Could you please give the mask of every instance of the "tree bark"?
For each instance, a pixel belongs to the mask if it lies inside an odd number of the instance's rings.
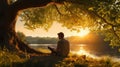
[[[19,11],[12,6],[10,5],[8,5],[7,0],[0,0],[0,46],[3,50],[4,48],[4,47],[9,50],[12,51],[20,51],[24,52],[33,53],[42,54],[42,53],[31,48],[26,44],[19,39],[16,33],[15,28],[17,17]]]

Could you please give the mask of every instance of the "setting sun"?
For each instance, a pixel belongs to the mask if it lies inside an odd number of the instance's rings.
[[[90,32],[88,28],[83,29],[83,28],[79,30],[81,31],[77,34],[82,37],[83,37],[89,34],[89,32]]]

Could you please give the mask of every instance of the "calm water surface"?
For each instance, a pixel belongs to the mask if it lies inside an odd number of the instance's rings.
[[[77,52],[81,50],[85,51],[91,54],[99,56],[104,55],[108,55],[117,56],[117,54],[120,54],[118,53],[116,54],[114,51],[104,50],[102,50],[106,48],[104,48],[102,49],[97,47],[97,49],[95,46],[91,46],[86,44],[73,44],[75,45],[70,45],[70,48],[71,52]],[[55,48],[56,48],[56,44],[29,44],[30,46],[31,47],[35,49],[41,49],[39,48],[49,51],[47,47],[49,46]],[[120,55],[118,55],[119,57]]]
[[[73,44],[75,45],[71,45],[70,48],[71,50],[70,51],[74,53],[82,54],[89,55],[93,55],[99,57],[104,56],[108,55],[106,56],[110,56],[114,59],[112,60],[119,61],[120,61],[120,59],[118,59],[120,55],[116,56],[118,55],[114,54],[114,52],[108,51],[104,51],[104,52],[101,50],[102,51],[94,49],[93,47],[89,47],[88,45],[84,44]],[[42,52],[46,53],[50,53],[50,51],[47,47],[49,46],[55,48],[56,48],[56,44],[29,44],[30,46],[31,47]]]

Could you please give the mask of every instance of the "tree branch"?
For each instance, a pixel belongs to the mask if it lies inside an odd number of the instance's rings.
[[[90,0],[82,1],[78,0],[79,1],[74,0],[76,1],[72,0],[18,0],[14,3],[10,5],[18,10],[18,11],[21,10],[28,8],[35,7],[41,7],[45,6],[50,3],[53,2],[59,4],[63,4],[61,3],[67,2],[72,3],[85,5],[89,5],[90,4],[85,2]],[[91,2],[92,1],[90,1],[90,2]]]
[[[12,7],[18,11],[21,10],[34,7],[41,7],[45,6],[49,3],[53,1],[51,0],[19,0],[14,3],[10,5],[12,6]]]
[[[52,4],[54,5],[56,10],[57,10],[58,14],[63,15],[59,10],[59,9],[56,4]]]
[[[116,36],[119,41],[120,41],[120,37],[119,36],[114,29],[114,27],[112,27],[113,34]]]
[[[103,18],[103,17],[92,11],[93,15],[94,14],[99,18],[103,20],[103,21],[109,25],[113,26],[114,25],[106,21],[107,20]]]
[[[78,16],[69,9],[65,3],[62,4],[65,6],[65,7],[70,13],[73,17],[73,19],[76,23],[77,22],[75,17],[76,17],[80,18]]]
[[[117,27],[120,26],[120,24],[114,24],[110,23],[104,18],[96,13],[92,11],[93,14],[97,16],[97,17],[101,19],[107,24],[113,27]]]

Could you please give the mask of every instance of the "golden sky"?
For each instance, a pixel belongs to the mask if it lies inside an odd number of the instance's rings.
[[[75,36],[79,35],[80,36],[86,33],[83,31],[83,33],[80,33],[79,31],[79,33],[75,31],[71,31],[65,27],[62,27],[62,25],[56,22],[54,22],[50,29],[47,31],[41,28],[35,29],[34,31],[26,29],[25,27],[24,29],[24,23],[19,21],[18,19],[16,26],[16,31],[24,32],[23,33],[27,36],[29,36],[38,37],[36,36],[41,37],[57,37],[57,33],[62,32],[65,34],[65,37],[71,36]]]

